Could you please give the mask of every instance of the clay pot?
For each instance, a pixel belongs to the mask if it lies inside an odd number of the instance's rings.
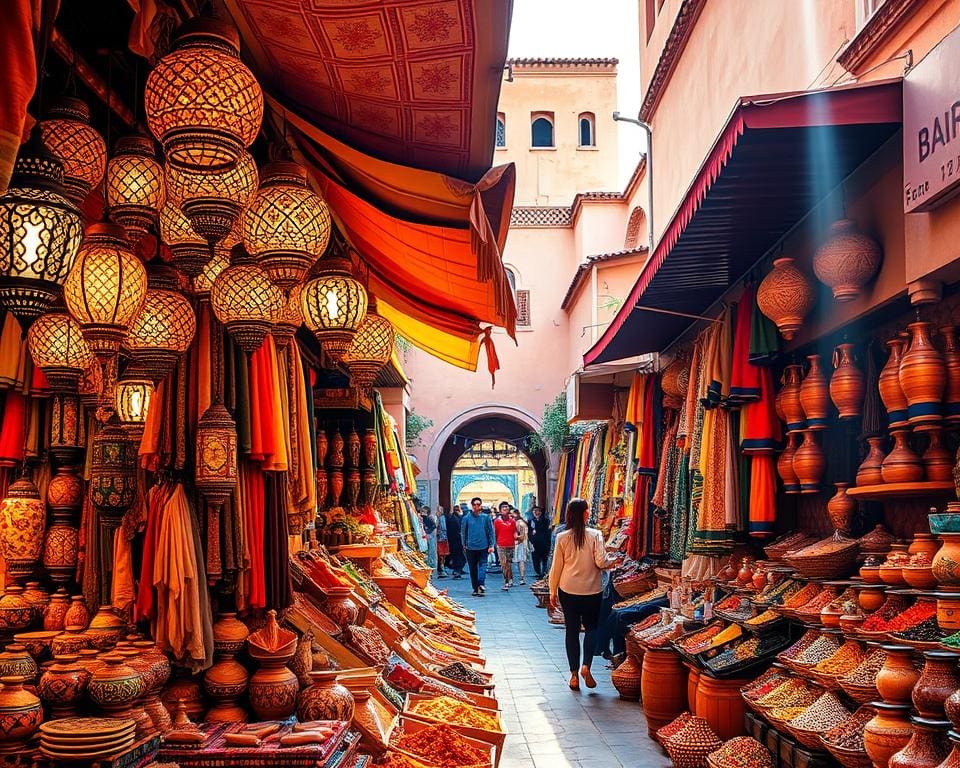
[[[85,628],[90,624],[90,615],[83,595],[76,595],[71,598],[71,602],[64,618],[64,626],[79,626]]]
[[[352,470],[348,472],[346,480],[347,496],[347,503],[350,508],[355,508],[359,499],[361,487],[361,478],[359,470]]]
[[[865,378],[863,373],[855,364],[853,354],[855,345],[847,343],[836,346],[833,358],[834,372],[831,378],[829,388],[831,400],[837,408],[840,419],[855,418],[861,416],[865,390]]]
[[[58,591],[51,596],[51,600],[44,611],[43,626],[44,630],[53,631],[62,631],[65,625],[65,619],[71,600],[62,586]]]
[[[836,493],[827,503],[827,510],[829,519],[836,530],[848,535],[852,532],[853,521],[857,511],[857,501],[847,495],[848,483],[835,483]]]
[[[913,732],[909,720],[910,705],[898,705],[875,701],[872,705],[877,713],[864,727],[864,748],[874,768],[887,768],[889,759],[909,742]]]
[[[375,503],[378,484],[377,477],[375,471],[371,469],[364,469],[361,475],[362,497],[367,505],[372,505]]]
[[[884,438],[879,436],[867,437],[868,450],[867,454],[857,471],[856,480],[857,486],[877,485],[883,483],[882,474],[882,464],[885,457],[882,447]]]
[[[753,571],[750,565],[750,558],[742,558],[741,565],[737,575],[737,583],[744,585],[751,583],[753,575]]]
[[[947,757],[951,750],[947,734],[950,725],[949,721],[929,719],[918,717],[910,717],[913,732],[910,739],[904,747],[890,757],[887,768],[935,768]]]
[[[11,484],[7,490],[7,494],[0,504],[0,550],[6,563],[8,573],[14,578],[26,578],[33,572],[41,556],[44,528],[46,520],[46,507],[35,484],[29,478],[23,477]]]
[[[0,677],[0,753],[7,754],[21,750],[39,727],[43,719],[42,705],[38,697],[25,689],[23,677]]]
[[[881,585],[866,585],[856,588],[858,593],[858,603],[865,613],[871,613],[881,607],[885,600],[885,587]]]
[[[161,695],[161,700],[171,717],[176,713],[179,702],[183,702],[186,713],[191,720],[198,721],[203,719],[204,711],[203,700],[200,685],[192,679],[188,671],[184,669],[180,669],[174,681],[167,685]]]
[[[338,671],[320,671],[310,673],[312,684],[300,692],[297,701],[297,718],[302,722],[318,720],[352,721],[355,708],[354,698],[349,690],[338,682]]]
[[[788,494],[796,494],[800,492],[800,484],[796,474],[793,468],[793,460],[802,434],[798,432],[791,432],[787,434],[787,441],[786,446],[778,458],[777,465],[777,471],[784,484],[784,491]]]
[[[54,663],[47,667],[39,679],[38,691],[41,698],[56,719],[75,716],[77,712],[77,705],[84,698],[91,675],[90,671],[80,664],[78,655],[55,656]]]
[[[954,729],[960,731],[960,687],[947,698],[944,704],[945,713],[950,720],[954,724]]]
[[[214,703],[205,716],[207,722],[248,722],[248,712],[237,702],[247,690],[249,678],[246,668],[235,660],[233,653],[225,653],[204,673],[203,684],[204,690]]]
[[[260,667],[249,680],[249,699],[251,707],[258,720],[284,720],[295,712],[299,687],[296,675],[282,662],[270,662],[263,660]]]
[[[785,339],[791,340],[812,308],[815,302],[815,292],[808,277],[795,266],[793,257],[781,257],[774,261],[773,269],[764,277],[757,290],[757,304],[760,311],[777,325],[778,329]]]
[[[89,640],[86,635],[83,627],[68,625],[63,632],[54,637],[51,644],[51,651],[54,656],[78,654],[83,649],[89,648]]]
[[[71,581],[77,569],[79,542],[79,530],[61,517],[55,519],[53,524],[47,530],[43,546],[42,563],[45,570],[49,573],[52,580],[61,583],[67,583]]]
[[[943,444],[943,429],[939,427],[932,427],[925,432],[929,437],[929,443],[921,458],[924,467],[925,479],[929,481],[950,482],[953,478],[954,456]]]
[[[833,223],[830,228],[828,237],[815,253],[813,259],[813,269],[817,279],[832,289],[835,300],[839,302],[845,302],[853,300],[860,296],[861,290],[875,275],[882,261],[882,252],[878,243],[858,229],[856,222],[844,218]]]
[[[946,325],[938,329],[944,344],[943,358],[946,381],[943,399],[943,411],[945,423],[949,426],[960,424],[960,343],[957,338],[957,326]]]
[[[23,645],[19,644],[11,644],[6,646],[5,652],[0,653],[0,677],[23,677],[26,683],[31,683],[36,679],[39,670],[36,662]]]
[[[952,730],[947,735],[951,745],[951,751],[947,758],[942,762],[938,768],[960,768],[960,734]]]
[[[326,508],[326,504],[329,491],[329,481],[327,471],[323,469],[318,469],[316,477],[317,497],[318,508],[321,510]]]
[[[236,654],[242,650],[249,633],[248,627],[236,617],[236,613],[230,612],[219,612],[213,626],[214,648],[216,652]]]
[[[11,633],[26,629],[33,621],[36,614],[36,607],[23,597],[23,587],[8,585],[0,599],[0,632]]]
[[[960,587],[960,533],[945,533],[940,535],[942,545],[935,554],[931,566],[932,575],[942,587],[953,588]]]
[[[344,484],[344,475],[342,471],[338,469],[334,469],[329,472],[330,495],[332,504],[335,507],[340,506],[340,500],[343,492]]]
[[[26,583],[25,588],[22,596],[36,608],[37,615],[41,615],[50,601],[50,595],[46,592],[38,581],[31,581]]]
[[[907,401],[900,384],[899,371],[905,341],[899,337],[888,340],[886,344],[889,350],[889,358],[878,376],[878,386],[881,398],[888,413],[888,422],[891,429],[908,425]]]
[[[827,428],[829,411],[828,383],[821,366],[820,355],[807,356],[810,365],[808,371],[801,384],[799,397],[805,417],[806,428],[813,430],[823,430]]]
[[[931,559],[935,556],[941,545],[933,535],[929,533],[916,533],[908,548],[908,554],[913,555],[921,553],[925,553],[929,555]]]
[[[951,634],[960,630],[960,593],[946,592],[936,592],[937,604],[937,622],[941,631]]]
[[[364,465],[369,468],[374,467],[376,463],[377,441],[376,434],[373,429],[366,429],[362,439],[362,445]],[[680,381],[679,376],[677,380],[679,387]],[[687,375],[687,381],[690,379]]]
[[[325,430],[321,429],[317,431],[317,466],[321,468],[325,466],[326,459],[329,447],[329,441]]]
[[[334,430],[330,444],[329,467],[336,469],[342,469],[345,463],[344,450],[344,440],[342,435],[339,430]]]
[[[886,555],[891,549],[897,539],[881,524],[877,524],[871,531],[863,536],[859,539],[859,545],[860,553],[866,555]]]
[[[108,654],[102,657],[103,663],[92,676],[88,685],[88,693],[91,700],[107,713],[114,717],[130,717],[132,705],[146,692],[142,675],[126,663],[124,657],[118,654]]]
[[[819,493],[821,479],[825,468],[825,461],[822,450],[816,439],[816,432],[812,430],[804,430],[802,443],[796,450],[793,461],[793,468],[799,480],[802,494]]]
[[[618,692],[621,699],[629,701],[639,701],[641,693],[641,668],[629,655],[611,674],[611,681]]]
[[[347,443],[347,447],[349,459],[349,466],[353,468],[359,468],[360,464],[361,443],[361,439],[354,426],[351,424],[351,431],[348,436]]]
[[[324,612],[342,628],[356,623],[359,615],[359,608],[351,599],[352,590],[348,587],[329,587],[321,590],[326,598],[323,605]]]
[[[960,654],[947,651],[928,651],[923,654],[925,662],[921,675],[912,692],[913,705],[922,717],[940,719],[945,716],[945,703],[952,693],[960,688],[960,671],[957,667]]]
[[[800,365],[787,365],[784,371],[784,385],[782,391],[781,403],[788,431],[798,431],[805,429],[805,414],[800,398],[802,370]]]
[[[884,701],[890,703],[905,704],[911,702],[911,693],[920,676],[919,671],[914,667],[912,659],[912,650],[909,646],[889,645],[882,645],[883,650],[887,653],[884,664],[877,676],[876,686]]]
[[[767,583],[767,574],[761,566],[758,566],[754,572],[751,581],[753,588],[759,591],[763,589]]]
[[[920,458],[911,448],[909,442],[909,430],[901,429],[893,432],[894,446],[883,462],[881,471],[883,482],[888,484],[897,483],[920,482],[923,478],[923,464]]]
[[[111,648],[121,640],[127,632],[127,623],[117,615],[111,606],[101,606],[90,622],[86,634],[90,641],[91,646],[103,650]]]
[[[931,425],[939,424],[942,419],[941,406],[946,385],[946,372],[943,356],[934,345],[932,339],[932,322],[915,322],[907,326],[910,338],[901,360],[899,370],[900,385],[908,404],[908,422],[916,429],[924,429]]]

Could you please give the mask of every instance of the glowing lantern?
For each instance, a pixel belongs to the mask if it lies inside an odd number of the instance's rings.
[[[158,381],[164,377],[172,370],[180,356],[189,348],[196,331],[196,318],[192,307],[186,297],[172,289],[150,287],[147,292],[143,307],[130,327],[125,343],[132,356],[134,369]]]
[[[131,243],[135,245],[152,230],[156,228],[158,213],[164,202],[165,194],[163,179],[163,168],[156,158],[152,139],[142,135],[135,135],[118,139],[115,154],[107,164],[105,189],[109,216],[114,222],[123,226]]]
[[[242,256],[217,276],[213,283],[210,295],[211,307],[217,319],[224,324],[231,336],[245,352],[252,353],[260,347],[271,328],[274,319],[283,307],[284,299],[282,291],[270,281],[264,270],[256,264],[244,263]],[[238,245],[234,252],[243,251]]]
[[[286,290],[301,281],[309,269],[325,251],[330,238],[331,222],[328,207],[321,197],[310,190],[307,184],[307,171],[298,164],[284,161],[271,163],[263,169],[259,190],[243,216],[243,239],[246,249],[255,257],[274,283]]]
[[[87,104],[78,98],[65,98],[49,110],[48,117],[40,122],[41,135],[46,148],[63,164],[63,182],[67,196],[80,206],[91,190],[100,183],[104,176],[106,164],[106,147],[104,139],[90,124],[91,113]]]
[[[148,379],[132,378],[119,381],[116,390],[116,412],[122,427],[135,434],[141,432],[147,417],[151,399],[154,393],[153,383]]]
[[[211,258],[210,244],[195,232],[189,220],[177,205],[168,199],[159,215],[161,240],[169,246],[172,253],[172,264],[187,277],[194,277],[202,272],[204,266]]]
[[[194,277],[192,281],[193,293],[199,300],[205,300],[209,298],[212,285],[217,276],[230,265],[229,250],[221,244],[214,248],[214,255],[203,268],[200,274]]]
[[[362,284],[351,276],[351,261],[344,256],[333,256],[325,259],[325,268],[320,276],[305,284],[301,293],[303,314],[306,325],[315,334],[326,354],[335,362],[339,362],[350,346],[356,332],[367,311],[367,294]]]
[[[210,242],[219,242],[229,234],[238,220],[243,209],[247,206],[257,189],[258,178],[256,165],[249,152],[243,152],[239,160],[233,167],[220,171],[200,171],[179,169],[171,165],[166,170],[166,187],[168,200],[177,205],[189,221],[194,231]]]
[[[65,312],[43,314],[33,323],[27,335],[28,347],[34,364],[42,370],[55,392],[67,392],[76,389],[83,371],[96,362],[78,324]]]
[[[38,489],[31,479],[26,475],[10,485],[5,498],[0,503],[0,546],[9,576],[15,581],[20,581],[31,575],[41,556],[46,515],[45,504]]]
[[[229,168],[237,163],[243,150],[252,143],[260,129],[264,109],[262,92],[253,74],[239,58],[239,35],[235,27],[222,21],[208,18],[195,18],[181,27],[173,50],[160,60],[147,79],[144,95],[148,126],[161,143],[168,163],[182,169],[217,170]]]
[[[351,344],[342,361],[348,368],[353,384],[363,392],[369,392],[377,375],[390,359],[394,344],[394,332],[392,324],[385,318],[377,313],[375,299],[371,299],[367,314],[359,326]]]

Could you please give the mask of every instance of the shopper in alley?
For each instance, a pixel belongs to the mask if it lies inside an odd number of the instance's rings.
[[[495,530],[497,551],[504,582],[501,590],[507,591],[512,585],[513,579],[513,561],[517,539],[517,526],[516,521],[511,514],[512,505],[506,501],[501,501],[498,507],[498,516],[493,525]]]
[[[493,525],[489,516],[483,513],[483,501],[478,497],[474,497],[471,501],[471,512],[463,518],[461,524],[461,536],[467,559],[474,596],[482,596],[485,592],[486,560],[489,554],[494,553],[496,543]]]

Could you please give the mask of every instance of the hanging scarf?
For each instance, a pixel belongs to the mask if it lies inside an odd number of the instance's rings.
[[[737,403],[746,403],[757,399],[761,396],[759,368],[751,363],[749,358],[754,297],[753,285],[748,285],[743,292],[736,306],[736,317],[733,335],[730,393],[730,400]]]

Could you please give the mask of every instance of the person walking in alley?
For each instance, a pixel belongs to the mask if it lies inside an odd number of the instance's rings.
[[[483,596],[485,592],[486,560],[488,555],[494,551],[495,543],[495,536],[492,523],[489,516],[482,513],[483,502],[478,496],[471,500],[471,512],[461,520],[461,538],[466,555],[474,596]]]
[[[550,551],[552,530],[550,524],[541,507],[535,505],[531,511],[531,515],[528,519],[528,536],[532,550],[532,559],[534,571],[538,580],[543,578],[547,572],[547,564]]]
[[[519,584],[526,585],[525,576],[528,554],[528,526],[517,509],[512,509],[511,513],[515,521],[517,530],[515,550],[514,551],[514,560],[516,561],[520,577]]]
[[[495,531],[497,551],[504,582],[501,590],[507,591],[512,585],[513,577],[512,563],[517,540],[517,528],[516,521],[511,514],[511,504],[506,501],[501,501],[498,508],[499,515],[493,525]]]
[[[570,671],[569,688],[580,691],[580,676],[588,688],[596,688],[596,682],[591,673],[591,665],[595,650],[602,596],[602,571],[616,567],[622,561],[622,555],[615,558],[608,558],[601,532],[587,527],[590,509],[587,501],[576,498],[568,503],[565,518],[565,530],[557,536],[556,548],[549,576],[550,609],[556,610],[558,603],[563,609],[565,629],[565,645]],[[582,663],[580,651],[580,626],[584,628]]]
[[[448,517],[443,507],[438,507],[437,518],[437,561],[436,565],[438,578],[446,578],[447,575],[444,569],[445,559],[449,554],[448,529]]]
[[[429,507],[424,506],[421,511],[421,517],[426,544],[426,562],[432,568],[437,568],[437,519],[434,515]]]
[[[461,526],[463,521],[462,512],[459,504],[455,504],[446,521],[449,552],[445,562],[447,569],[451,572],[454,579],[462,578],[464,566],[466,562],[463,543],[461,536]]]

